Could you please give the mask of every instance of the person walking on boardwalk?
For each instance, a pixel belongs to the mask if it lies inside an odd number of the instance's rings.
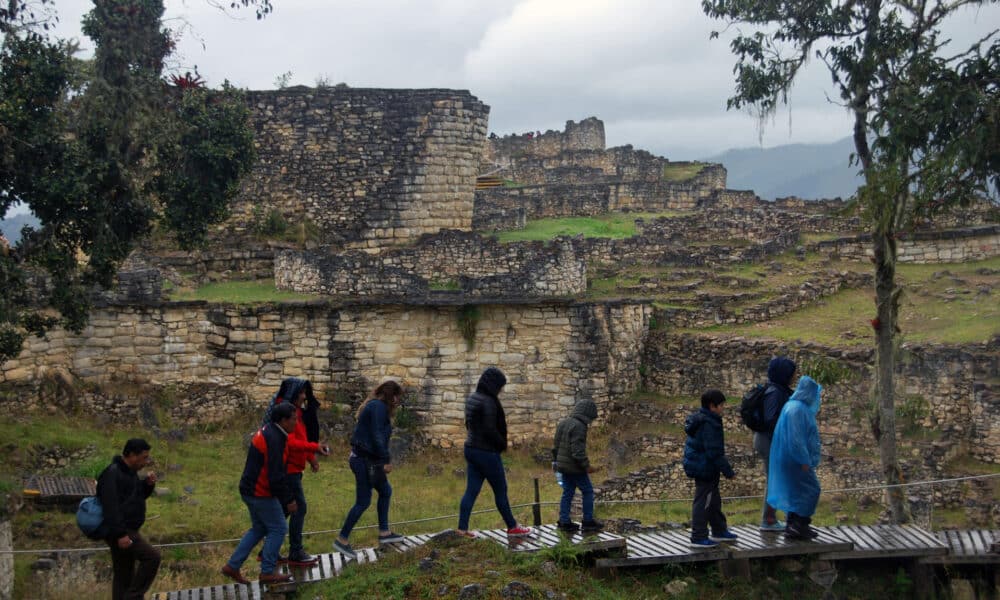
[[[297,425],[297,410],[292,403],[280,403],[271,409],[271,421],[255,433],[252,437],[239,487],[240,494],[248,510],[252,526],[243,536],[234,552],[221,570],[222,574],[241,584],[249,584],[248,580],[241,574],[240,569],[252,550],[263,538],[264,542],[259,580],[261,584],[285,583],[291,580],[291,575],[276,573],[278,554],[288,528],[285,517],[285,513],[295,513],[298,509],[286,470],[287,438]]]
[[[105,540],[110,548],[113,569],[112,600],[142,600],[156,577],[161,561],[160,551],[150,545],[139,532],[145,521],[146,500],[153,492],[157,478],[155,473],[149,472],[144,479],[140,479],[137,473],[149,464],[151,447],[144,439],[134,438],[127,441],[120,456],[116,456],[98,477],[96,494],[103,508],[104,524],[109,532]]]
[[[754,432],[753,439],[753,447],[757,455],[761,457],[765,476],[765,486],[769,475],[769,459],[773,433],[783,407],[792,393],[790,386],[796,370],[796,363],[786,357],[781,356],[770,359],[767,371],[768,380],[763,401],[763,415],[765,430]],[[762,509],[760,531],[783,531],[786,525],[777,518],[775,509],[765,498]]]
[[[726,399],[722,391],[711,389],[701,395],[701,408],[687,417],[685,424],[686,439],[683,458],[683,467],[686,474],[695,480],[695,494],[692,506],[691,535],[690,542],[692,547],[698,548],[715,547],[720,542],[735,542],[738,536],[728,530],[727,520],[721,508],[720,474],[731,480],[735,474],[726,456],[722,416]]]
[[[372,394],[358,409],[355,427],[351,439],[351,449],[349,464],[356,480],[356,499],[345,520],[338,536],[334,542],[334,548],[350,558],[356,558],[356,552],[349,542],[350,533],[362,515],[371,504],[372,488],[378,492],[377,511],[380,545],[402,541],[404,537],[390,530],[388,514],[392,490],[387,477],[393,469],[389,445],[392,432],[392,419],[402,402],[403,389],[396,381],[388,380],[377,387]]]
[[[598,416],[596,404],[592,400],[584,399],[576,403],[570,416],[560,421],[557,426],[554,438],[553,456],[555,469],[562,474],[563,491],[560,503],[559,519],[557,526],[561,531],[574,532],[581,527],[584,532],[595,532],[603,529],[603,523],[594,519],[594,493],[589,474],[595,472],[596,468],[591,465],[587,453],[587,435],[590,423]],[[570,520],[571,505],[576,489],[581,491],[583,517],[581,526]]]
[[[284,402],[290,403],[295,407],[296,417],[296,427],[288,433],[286,445],[287,451],[287,479],[298,509],[289,515],[288,526],[289,552],[287,562],[293,566],[310,566],[317,562],[317,558],[305,552],[303,542],[303,532],[306,513],[308,508],[302,483],[304,470],[308,462],[313,472],[319,471],[319,463],[315,454],[329,455],[328,447],[319,443],[318,401],[313,393],[310,381],[297,378],[287,378],[283,382],[266,410],[262,427],[271,421],[271,415],[274,408]],[[279,554],[279,562],[283,561]]]
[[[787,513],[786,539],[813,539],[818,535],[810,526],[811,518],[815,511],[820,493],[820,484],[815,471],[820,461],[820,441],[816,416],[820,408],[822,387],[809,376],[802,376],[798,382],[797,388],[783,408],[774,431],[770,455],[770,475],[767,488],[767,503]]]
[[[459,520],[456,533],[465,537],[475,537],[468,529],[472,510],[484,481],[488,481],[493,491],[496,506],[506,525],[508,537],[524,537],[532,534],[531,528],[519,525],[513,515],[508,499],[505,473],[500,454],[507,449],[507,425],[504,411],[498,397],[507,380],[502,371],[495,367],[489,367],[481,375],[475,391],[467,397],[465,404],[465,421],[467,436],[464,448],[464,455],[467,462],[467,486],[460,503]]]

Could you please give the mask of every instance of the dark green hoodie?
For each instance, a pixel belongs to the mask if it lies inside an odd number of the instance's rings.
[[[589,425],[598,415],[596,404],[591,400],[581,400],[574,407],[570,417],[564,419],[558,424],[554,439],[553,457],[558,471],[569,474],[579,474],[586,473],[590,465],[587,453],[587,434]]]

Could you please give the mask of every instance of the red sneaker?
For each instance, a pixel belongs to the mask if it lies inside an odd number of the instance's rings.
[[[525,537],[530,536],[533,532],[532,528],[519,525],[515,526],[515,527],[507,529],[507,533],[508,537]]]

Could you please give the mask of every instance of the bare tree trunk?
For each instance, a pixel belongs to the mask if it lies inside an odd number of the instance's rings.
[[[896,358],[894,340],[897,328],[899,290],[895,283],[896,245],[891,224],[887,231],[879,232],[877,227],[873,235],[877,315],[872,324],[876,335],[876,368],[873,394],[877,404],[877,419],[873,430],[879,445],[881,464],[885,483],[889,485],[901,483],[901,474],[898,464],[896,442],[896,426],[894,406],[895,390],[894,379]],[[886,494],[893,523],[905,523],[911,520],[903,488],[889,488]]]

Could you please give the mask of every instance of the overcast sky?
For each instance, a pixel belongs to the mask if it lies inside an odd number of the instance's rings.
[[[467,89],[491,107],[489,128],[499,134],[563,128],[566,120],[596,116],[605,122],[608,146],[630,144],[676,160],[704,158],[728,149],[760,145],[757,122],[746,113],[724,109],[733,89],[733,58],[725,40],[709,40],[710,32],[723,26],[702,14],[699,0],[275,0],[273,13],[259,22],[251,9],[225,13],[204,0],[167,1],[168,27],[184,30],[175,67],[182,72],[195,66],[213,87],[226,79],[243,88],[273,89],[277,75],[292,71],[291,84],[314,85],[318,77],[356,87],[441,87]],[[791,112],[782,112],[763,130],[763,146],[834,141],[851,133],[846,112],[827,101],[829,77],[822,66],[814,63],[793,92]],[[950,27],[955,38],[965,40],[1000,23],[1000,4],[966,13]],[[58,35],[81,38],[78,22],[91,5],[90,0],[54,0],[61,20]],[[85,48],[93,47],[88,39],[80,39]]]

